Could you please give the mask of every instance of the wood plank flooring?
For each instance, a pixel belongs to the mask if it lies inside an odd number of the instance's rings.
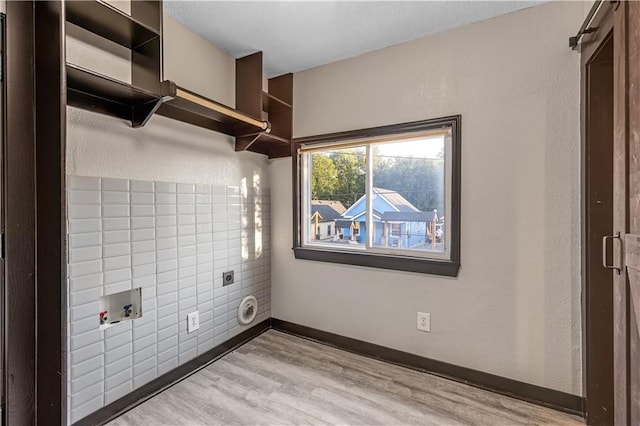
[[[109,426],[160,425],[313,425],[322,424],[345,425],[584,425],[582,419],[549,409],[434,376],[360,356],[273,330],[269,330],[247,344],[111,422]]]

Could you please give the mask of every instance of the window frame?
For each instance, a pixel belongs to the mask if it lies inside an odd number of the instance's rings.
[[[460,251],[461,173],[461,114],[445,117],[362,129],[297,138],[292,141],[293,212],[293,249],[295,258],[300,259],[396,270],[454,277],[458,275],[460,267]],[[450,161],[451,167],[450,222],[447,226],[451,233],[449,259],[440,259],[400,254],[386,254],[345,250],[341,250],[334,247],[326,247],[304,245],[302,216],[303,206],[302,194],[303,176],[300,148],[315,145],[343,144],[351,140],[373,139],[382,137],[434,130],[443,128],[451,128],[451,144]]]
[[[401,237],[402,235],[402,224],[399,222],[391,222],[390,236],[395,237]]]

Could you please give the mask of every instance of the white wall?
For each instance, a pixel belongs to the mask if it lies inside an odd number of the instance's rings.
[[[235,106],[235,59],[223,52],[199,35],[190,31],[165,13],[163,23],[164,38],[163,42],[164,60],[164,79],[173,80],[179,85],[201,95],[231,106]]]
[[[583,5],[578,2],[554,2],[296,74],[294,81],[294,120],[296,137],[445,116],[462,113],[462,219],[461,272],[456,279],[294,259],[292,251],[291,159],[275,160],[271,166],[273,231],[272,312],[274,317],[463,366],[570,393],[581,394],[579,115],[579,55],[568,48],[567,41],[582,21]],[[432,313],[432,333],[416,332],[416,310]]]
[[[155,115],[143,129],[132,129],[128,123],[73,108],[67,108],[67,174],[72,175],[112,177],[145,180],[154,180],[239,186],[244,178],[251,183],[257,175],[262,187],[269,188],[269,176],[266,169],[267,161],[265,157],[250,153],[236,153],[233,148],[233,139],[223,135]]]

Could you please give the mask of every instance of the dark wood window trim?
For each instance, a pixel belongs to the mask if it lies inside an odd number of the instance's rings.
[[[334,133],[306,137],[294,139],[292,168],[293,178],[293,216],[294,254],[297,259],[301,259],[405,271],[456,277],[459,271],[460,265],[460,217],[461,195],[461,115],[447,117]],[[340,142],[423,131],[444,128],[451,128],[451,214],[450,218],[451,237],[450,260],[444,260],[398,255],[387,255],[303,246],[302,229],[302,206],[300,197],[302,192],[301,161],[298,153],[299,147],[334,142]]]

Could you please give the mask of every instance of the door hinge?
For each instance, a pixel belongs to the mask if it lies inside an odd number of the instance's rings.
[[[5,259],[5,233],[1,232],[3,233],[0,233],[0,259]]]

